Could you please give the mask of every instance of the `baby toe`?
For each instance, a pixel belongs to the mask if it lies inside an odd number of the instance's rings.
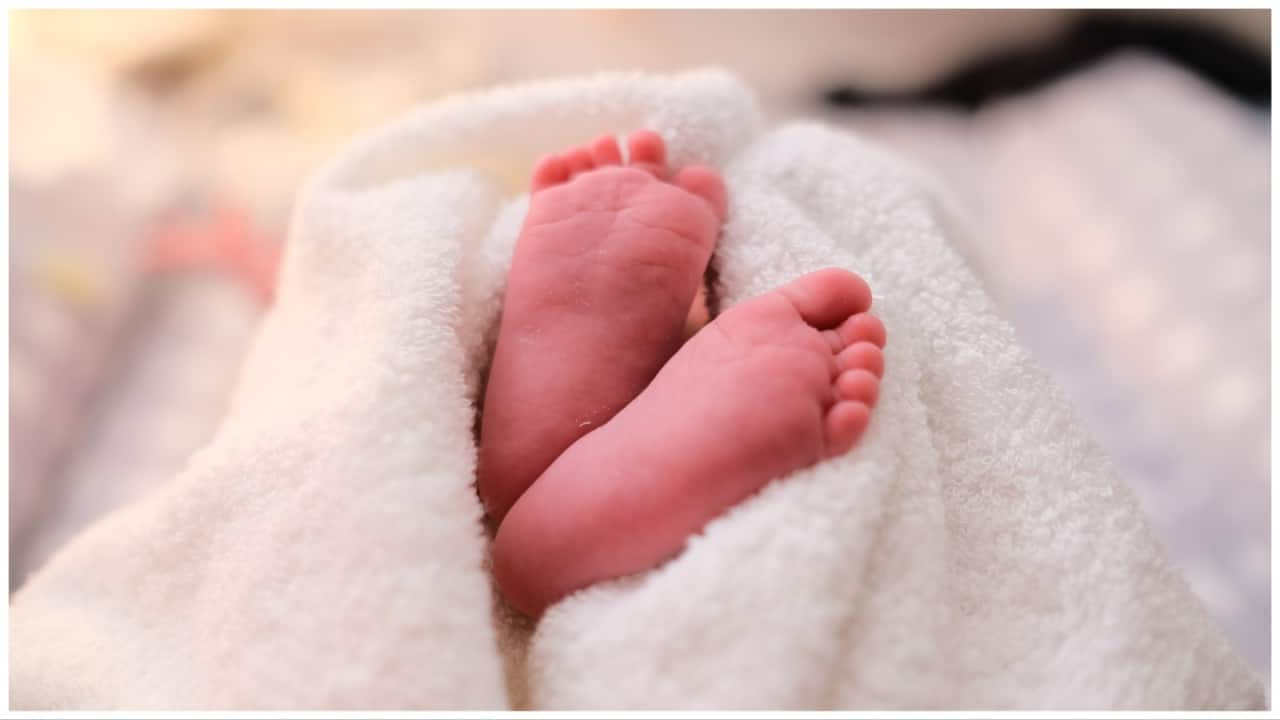
[[[841,401],[832,406],[825,419],[825,429],[827,441],[827,456],[831,457],[846,453],[853,447],[869,425],[871,412],[868,406],[857,402]]]
[[[870,407],[875,405],[878,398],[879,378],[868,370],[859,368],[842,372],[837,378],[835,385],[836,395],[839,400],[844,400],[858,402]]]
[[[531,189],[534,192],[565,182],[569,179],[569,169],[562,156],[553,154],[544,157],[537,163],[532,174]]]
[[[612,135],[603,135],[595,140],[590,147],[590,153],[595,166],[598,167],[621,164],[622,160],[621,152],[616,138]]]
[[[594,164],[590,152],[585,146],[571,150],[565,154],[565,161],[569,169],[569,173],[571,177],[590,170],[594,168]]]
[[[789,301],[807,324],[819,330],[837,329],[851,314],[863,312],[870,306],[871,300],[870,290],[865,281],[854,273],[838,268],[828,268],[807,274],[781,287],[777,291]]]
[[[863,312],[850,316],[837,330],[837,334],[844,345],[849,346],[862,342],[867,342],[882,348],[886,345],[886,331],[882,322],[873,315]]]
[[[837,366],[842,371],[857,369],[867,370],[878,378],[883,377],[884,365],[883,354],[879,346],[867,341],[859,341],[847,347],[837,355]]]
[[[628,163],[653,174],[658,177],[663,177],[665,173],[666,151],[664,142],[659,134],[651,130],[640,130],[631,134],[628,140]]]

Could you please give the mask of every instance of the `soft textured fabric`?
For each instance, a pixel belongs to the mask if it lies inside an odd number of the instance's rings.
[[[711,72],[672,77],[607,76],[497,90],[435,104],[362,140],[316,177],[299,203],[278,294],[249,355],[231,410],[217,435],[172,483],[86,529],[28,582],[11,603],[11,695],[17,708],[405,709],[533,708],[814,709],[843,708],[1259,708],[1265,703],[1261,683],[1229,646],[1154,540],[1134,501],[1054,383],[1031,361],[952,245],[961,239],[928,184],[872,146],[815,125],[764,130],[750,93],[727,75]],[[474,487],[476,402],[501,303],[503,278],[527,201],[519,194],[535,157],[594,136],[651,126],[666,137],[674,163],[703,162],[723,169],[730,192],[730,217],[714,261],[724,307],[824,265],[846,266],[868,278],[889,333],[884,384],[871,428],[855,451],[775,483],[708,526],[679,557],[651,572],[590,588],[554,606],[536,627],[502,607],[485,572],[486,533]]]

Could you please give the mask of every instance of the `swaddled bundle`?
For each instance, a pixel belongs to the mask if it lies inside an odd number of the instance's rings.
[[[607,76],[500,90],[434,104],[356,144],[310,184],[293,224],[278,297],[248,357],[231,410],[217,435],[168,486],[86,530],[14,596],[11,611],[11,688],[15,706],[25,708],[884,708],[1255,708],[1264,705],[1262,689],[1164,557],[1131,497],[1059,391],[1028,357],[957,254],[933,195],[889,157],[849,136],[805,124],[763,132],[750,93],[722,73],[675,76]],[[475,474],[474,418],[516,233],[526,208],[522,184],[536,156],[599,134],[650,126],[666,136],[674,163],[719,167],[729,188],[729,215],[714,261],[724,308],[826,265],[854,269],[876,289],[878,311],[893,338],[876,418],[856,450],[772,484],[707,527],[677,558],[650,572],[591,588],[554,605],[534,629],[504,609],[491,592]]]

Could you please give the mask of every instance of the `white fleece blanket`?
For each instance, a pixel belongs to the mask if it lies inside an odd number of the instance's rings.
[[[170,484],[82,532],[11,600],[11,696],[18,708],[369,709],[630,708],[713,709],[946,708],[1260,708],[1266,703],[1260,681],[1233,652],[1151,535],[1136,505],[1059,390],[1023,350],[951,243],[956,239],[934,192],[890,157],[852,137],[807,124],[765,132],[750,93],[724,73],[706,72],[672,77],[606,76],[499,90],[433,104],[356,144],[312,182],[295,216],[278,299],[249,354],[230,413],[215,437]],[[651,572],[588,589],[554,606],[536,627],[512,615],[493,593],[485,567],[487,539],[473,485],[477,393],[500,310],[503,280],[526,204],[524,180],[537,155],[607,133],[640,127],[661,131],[677,164],[700,161],[723,169],[730,191],[730,217],[715,260],[725,306],[823,266],[844,265],[869,279],[890,335],[881,403],[868,433],[854,452],[775,483],[708,526],[679,557]]]

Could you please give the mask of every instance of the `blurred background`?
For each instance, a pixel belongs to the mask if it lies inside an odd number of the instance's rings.
[[[10,12],[10,515],[11,590],[86,523],[172,478],[216,428],[248,339],[271,298],[272,273],[297,190],[308,174],[361,131],[446,94],[489,85],[609,69],[668,71],[716,64],[753,85],[770,120],[815,119],[876,139],[938,177],[969,222],[965,252],[1029,347],[1066,388],[1137,494],[1176,563],[1245,656],[1269,676],[1270,601],[1269,414],[1270,13],[1266,10],[1097,13],[1078,11],[62,11]]]

